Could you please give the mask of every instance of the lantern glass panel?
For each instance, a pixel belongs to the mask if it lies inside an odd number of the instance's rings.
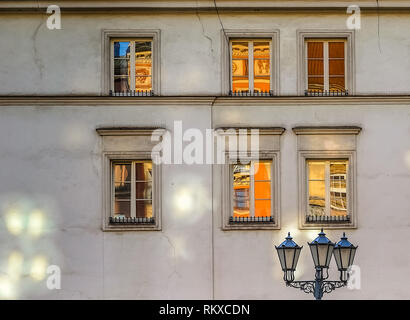
[[[280,262],[282,270],[285,271],[286,267],[285,262],[284,249],[280,248],[277,248],[278,255]]]
[[[294,258],[297,250],[295,249],[297,248],[286,248],[288,249],[284,249],[285,253],[285,257],[286,267],[288,269],[293,269],[294,262]]]

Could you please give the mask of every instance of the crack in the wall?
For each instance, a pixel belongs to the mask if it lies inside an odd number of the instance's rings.
[[[207,39],[210,41],[211,50],[212,54],[214,51],[213,46],[213,42],[212,38],[205,34],[205,28],[199,13],[198,10],[198,0],[197,2],[196,11],[196,15],[201,26],[202,31],[202,35]]]
[[[37,39],[38,33],[44,21],[43,20],[41,16],[41,20],[39,24],[36,28],[32,36],[33,48],[33,55],[34,63],[37,67],[39,71],[40,75],[40,79],[44,78],[43,77],[43,72],[45,67],[43,62],[38,53],[37,46]]]
[[[173,253],[173,268],[172,272],[168,275],[168,279],[169,279],[174,275],[176,275],[180,277],[180,278],[182,277],[180,273],[177,270],[177,263],[176,250],[175,246],[172,242],[170,238],[162,231],[162,235],[167,241],[172,249]]]

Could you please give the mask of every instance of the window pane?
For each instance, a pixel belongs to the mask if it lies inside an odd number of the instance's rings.
[[[260,180],[270,181],[271,179],[271,166],[272,162],[270,161],[266,161],[268,162],[255,162],[254,165],[254,177],[255,181]]]
[[[330,77],[329,80],[329,90],[345,90],[345,78],[343,77]]]
[[[250,199],[249,195],[250,181],[250,165],[245,165],[240,164],[238,165],[232,165],[233,179],[233,217],[249,217],[250,209]]]
[[[270,78],[269,76],[267,77],[255,77],[254,82],[254,91],[257,92],[266,92],[270,91]]]
[[[254,61],[254,75],[257,76],[263,76],[270,75],[270,61],[267,59],[259,59]]]
[[[114,42],[114,58],[129,58],[130,56],[130,42],[125,42],[117,41],[119,42]]]
[[[129,201],[115,201],[114,204],[114,217],[130,217],[131,205],[130,206],[131,202]]]
[[[131,198],[131,183],[120,183],[116,182],[114,185],[115,196],[115,200],[130,200]]]
[[[259,59],[257,58],[268,59],[269,61],[270,57],[270,42],[255,42],[253,43],[254,49],[254,58]]]
[[[114,75],[125,75],[125,76],[129,75],[129,60],[127,59],[114,59]]]
[[[152,199],[152,182],[136,182],[136,199],[140,199],[138,200],[145,199]]]
[[[152,217],[152,201],[150,200],[143,200],[141,201],[137,200],[136,203],[136,217],[139,218],[148,218]]]
[[[345,54],[344,47],[344,42],[329,42],[328,46],[329,50],[329,58],[344,58],[344,52]]]
[[[322,77],[308,77],[308,89],[311,90],[323,90],[324,88],[324,78]]]
[[[324,215],[325,213],[325,181],[309,181],[309,214],[314,215]]]
[[[271,201],[269,200],[255,200],[255,217],[267,217],[271,216]]]
[[[270,199],[271,197],[271,183],[269,182],[255,182],[254,189],[254,193],[255,199]]]
[[[233,77],[232,82],[232,91],[235,92],[239,92],[248,91],[249,89],[249,82],[247,77]]]
[[[346,187],[347,175],[347,161],[340,161],[336,162],[330,162],[330,188],[331,216],[347,215],[347,191]]]
[[[248,59],[248,42],[232,42],[232,59]]]
[[[131,164],[113,164],[113,171],[114,181],[122,183],[131,181]]]
[[[249,69],[248,71],[248,60],[239,60],[235,59],[237,60],[232,60],[232,72],[233,76],[237,76],[246,77],[248,76]]]
[[[116,92],[120,92],[129,91],[130,89],[130,81],[129,77],[116,77],[115,75],[114,80],[114,91]]]
[[[344,61],[345,60],[334,60],[330,59],[329,62],[329,74],[330,76],[335,75],[344,75],[345,68]]]
[[[324,74],[323,60],[308,60],[308,75],[316,75],[323,76]]]
[[[151,63],[152,55],[151,45],[152,43],[151,41],[147,41],[141,42],[137,41],[136,43],[135,41],[135,57],[136,61],[139,60],[142,62],[148,63],[150,64]]]
[[[140,90],[147,91],[152,90],[152,80],[151,82],[152,77],[140,76],[138,77],[137,75],[135,83],[136,84],[135,89],[136,90]],[[136,70],[136,72],[141,72],[141,70]]]
[[[150,161],[146,161],[148,162],[140,162],[135,164],[136,168],[136,180],[139,181],[152,181],[152,162]]]
[[[308,42],[307,45],[307,52],[308,58],[323,58],[323,42]]]
[[[309,179],[310,180],[325,180],[325,162],[323,161],[308,161]]]

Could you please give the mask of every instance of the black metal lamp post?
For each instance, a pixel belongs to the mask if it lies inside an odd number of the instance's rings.
[[[310,243],[308,243],[312,256],[315,267],[315,281],[294,281],[294,274],[300,253],[302,248],[295,243],[289,233],[285,241],[276,248],[284,275],[284,280],[288,286],[300,289],[306,293],[313,293],[315,299],[320,300],[324,293],[329,293],[337,288],[346,286],[348,278],[348,269],[353,263],[357,246],[353,246],[347,239],[344,232],[340,242],[335,244],[326,237],[322,229],[317,238]],[[338,269],[340,272],[340,281],[325,281],[328,277],[328,270],[332,255],[334,255]]]

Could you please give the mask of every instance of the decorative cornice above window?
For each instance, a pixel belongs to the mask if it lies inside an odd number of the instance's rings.
[[[107,127],[105,128],[97,128],[96,130],[100,136],[148,136],[155,135],[162,136],[166,131],[166,129],[158,127],[149,127],[145,128],[131,127]]]
[[[218,134],[223,135],[234,135],[239,130],[247,130],[248,134],[252,134],[252,130],[259,130],[259,135],[282,135],[283,133],[286,129],[282,127],[234,127],[230,127],[226,126],[228,127],[219,127],[215,129],[216,131],[220,130],[221,132]]]
[[[359,134],[362,129],[360,127],[356,126],[323,126],[319,127],[315,126],[310,127],[308,126],[302,126],[298,127],[295,127],[291,130],[297,135],[340,135],[338,134],[346,135]]]

